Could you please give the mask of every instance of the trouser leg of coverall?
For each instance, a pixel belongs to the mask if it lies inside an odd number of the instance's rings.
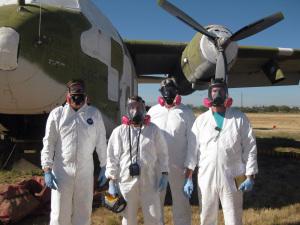
[[[243,193],[240,191],[230,191],[223,188],[220,193],[220,198],[224,215],[225,225],[242,225],[243,198]]]
[[[73,177],[69,175],[66,171],[62,169],[58,169],[56,176],[58,184],[58,190],[52,190],[51,195],[51,208],[50,221],[50,225],[71,225],[72,206],[73,190]]]
[[[127,203],[127,205],[123,213],[122,225],[137,225],[137,213],[138,211],[140,194],[139,193],[138,184],[136,183],[131,189],[130,191],[126,192],[122,192],[123,196]]]
[[[189,201],[189,199],[184,195],[183,191],[183,187],[185,179],[184,172],[183,174],[183,169],[175,169],[173,167],[169,174],[169,183],[171,191],[172,197],[172,205],[173,219],[174,225],[190,225],[191,223],[191,207]]]
[[[201,191],[199,185],[197,185],[198,200],[199,206],[199,212],[201,215],[202,207],[202,203],[201,205],[202,199]]]
[[[202,211],[200,216],[201,220],[201,225],[217,225],[219,204],[219,195],[217,192],[216,188],[213,186],[210,187],[208,186],[207,185],[205,189],[201,184],[200,186],[202,197]],[[198,183],[200,184],[199,180]]]
[[[144,224],[147,225],[163,225],[161,214],[160,203],[160,197],[159,192],[152,186],[154,185],[149,185],[146,187],[144,187],[140,189],[140,197],[142,208],[144,219]]]
[[[81,171],[77,171],[77,174],[75,178],[75,183],[73,199],[73,208],[72,221],[72,225],[90,225],[91,223],[92,204],[93,198],[93,169],[89,168],[88,168],[83,169],[79,170]]]

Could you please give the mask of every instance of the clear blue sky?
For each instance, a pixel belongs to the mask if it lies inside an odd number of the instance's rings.
[[[281,47],[300,48],[300,31],[299,27],[300,17],[300,0],[218,0],[214,1],[210,0],[171,0],[171,2],[186,12],[204,26],[210,24],[220,24],[228,27],[233,32],[250,23],[276,12],[280,11],[286,16],[284,20],[266,30],[248,38],[238,42],[241,45],[252,45],[276,47]],[[158,6],[156,0],[93,0],[96,4],[107,17],[108,17],[124,39],[147,40],[182,41],[186,42],[191,40],[195,33],[195,31],[177,19],[170,15]],[[241,106],[241,96],[243,96],[243,106],[262,105],[281,105],[300,106],[300,85],[295,86],[233,89],[228,90],[234,101],[234,105]],[[158,84],[152,84],[150,85],[139,85],[139,94],[148,102],[155,102],[158,95]],[[201,104],[203,98],[207,95],[207,91],[196,91],[194,94],[184,97],[184,103],[192,104],[197,106]]]

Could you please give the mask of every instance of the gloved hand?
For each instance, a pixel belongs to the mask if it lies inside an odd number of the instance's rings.
[[[109,186],[108,193],[114,197],[116,197],[118,194],[118,189],[116,181],[112,180],[109,181]]]
[[[98,178],[98,187],[100,188],[105,185],[105,184],[107,181],[107,179],[105,175],[106,167],[104,166],[100,168],[100,172]]]
[[[161,192],[167,188],[168,182],[168,175],[166,174],[162,174],[162,175],[159,182],[158,191]]]
[[[193,190],[193,182],[191,178],[186,178],[184,183],[183,190],[184,193],[187,198],[191,198],[191,197]]]
[[[44,173],[44,178],[46,186],[52,189],[57,190],[58,188],[56,177],[54,175],[51,170],[49,170]]]
[[[248,178],[239,186],[239,190],[245,192],[251,191],[253,188],[254,184],[254,180],[252,178]]]

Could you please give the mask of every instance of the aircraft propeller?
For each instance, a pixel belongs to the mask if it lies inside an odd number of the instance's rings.
[[[213,33],[208,31],[201,25],[196,21],[184,12],[166,0],[158,0],[158,4],[164,9],[171,14],[192,28],[206,36],[213,41],[214,44],[219,53],[218,53],[216,65],[215,79],[223,79],[226,83],[227,79],[228,70],[227,65],[227,60],[225,52],[226,48],[231,42],[240,40],[246,38],[255,34],[281,21],[284,17],[281,12],[276,13],[269,16],[261,19],[242,28],[229,37],[228,38],[220,37]]]

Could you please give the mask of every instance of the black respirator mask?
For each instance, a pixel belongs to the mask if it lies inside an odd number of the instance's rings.
[[[85,100],[85,95],[81,94],[77,95],[71,95],[71,98],[73,102],[77,105],[81,105]]]
[[[165,86],[160,89],[160,91],[162,96],[168,105],[172,105],[177,94],[177,91],[176,87],[172,86]]]
[[[212,104],[212,106],[223,106],[225,101],[227,97],[227,90],[226,86],[222,85],[223,84],[219,84],[217,85],[213,85],[209,87],[208,92],[208,97]]]
[[[137,111],[137,113],[136,111],[132,117],[132,119],[133,123],[138,124],[139,124],[143,121],[144,117],[144,115],[140,112]]]
[[[215,106],[220,106],[224,105],[224,103],[226,98],[227,97],[221,94],[223,93],[220,93],[224,90],[218,90],[214,97],[212,97],[212,105]]]

